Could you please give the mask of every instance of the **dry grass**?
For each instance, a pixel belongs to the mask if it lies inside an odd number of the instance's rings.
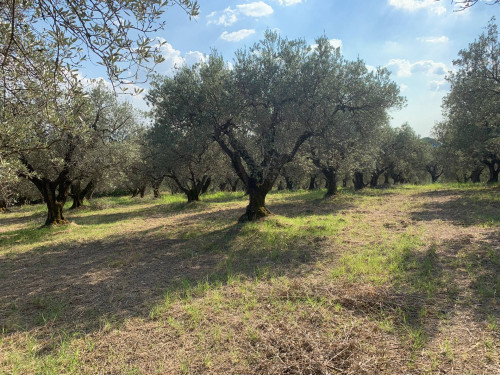
[[[163,200],[116,198],[99,199],[86,209],[70,214],[71,226],[38,229],[43,219],[43,207],[29,207],[0,217],[0,374],[423,374],[500,374],[500,190],[481,187],[437,185],[380,190],[366,190],[356,195],[346,190],[334,199],[323,201],[320,192],[277,193],[268,198],[269,207],[276,215],[257,223],[236,224],[245,202],[241,195],[215,194],[196,205],[184,205],[181,197],[167,196]]]

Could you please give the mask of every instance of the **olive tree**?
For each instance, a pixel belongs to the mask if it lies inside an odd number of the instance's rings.
[[[390,73],[385,69],[379,69],[375,72],[369,72],[364,63],[360,60],[346,64],[346,85],[343,89],[342,95],[348,95],[354,104],[350,110],[339,113],[335,116],[326,116],[320,120],[324,123],[318,135],[311,142],[311,158],[313,162],[322,172],[327,182],[326,197],[335,195],[337,191],[337,178],[340,173],[354,175],[354,184],[356,189],[364,188],[363,172],[373,169],[371,165],[377,151],[381,146],[380,141],[382,132],[388,121],[388,110],[395,107],[399,107],[404,103],[404,99],[399,95],[399,90],[396,84],[390,81]]]
[[[228,157],[235,172],[244,184],[250,199],[245,213],[239,220],[253,220],[269,215],[265,200],[284,166],[292,161],[306,141],[319,134],[341,115],[368,112],[370,108],[379,108],[380,104],[394,100],[393,95],[384,100],[381,95],[371,93],[387,93],[388,89],[396,86],[388,80],[387,72],[369,73],[362,62],[349,62],[342,57],[339,50],[332,47],[325,37],[317,39],[317,48],[312,48],[302,40],[288,40],[269,30],[263,40],[250,47],[238,51],[231,69],[218,54],[213,54],[206,63],[195,67],[182,69],[172,78],[176,84],[163,91],[162,102],[167,103],[178,116],[178,123],[185,127],[190,127],[201,136],[206,133],[216,142]]]
[[[113,143],[121,141],[127,136],[129,129],[135,126],[135,115],[130,105],[123,103],[118,103],[114,94],[105,90],[102,86],[98,86],[87,94],[80,91],[68,90],[67,95],[58,100],[58,110],[50,114],[53,122],[46,121],[42,116],[41,122],[31,128],[33,132],[26,140],[33,139],[37,145],[44,145],[39,148],[23,150],[17,153],[20,163],[25,167],[17,172],[20,177],[26,178],[33,183],[40,192],[47,206],[48,213],[45,225],[68,223],[63,214],[63,208],[70,193],[71,185],[90,177],[98,170],[105,166]]]
[[[459,51],[459,58],[453,62],[458,69],[446,76],[451,85],[450,93],[443,100],[443,109],[446,119],[439,127],[439,131],[446,140],[450,144],[456,149],[472,155],[488,168],[490,175],[489,182],[497,182],[500,171],[500,113],[498,109],[500,105],[500,44],[498,37],[498,29],[494,17],[488,24],[486,32],[481,35],[465,49]]]
[[[0,0],[0,156],[3,160],[21,152],[43,150],[46,146],[44,136],[37,143],[33,135],[44,131],[44,124],[51,123],[52,128],[61,126],[60,132],[64,131],[65,121],[54,121],[53,114],[59,111],[60,102],[76,94],[67,94],[78,86],[78,70],[87,60],[101,64],[107,72],[107,77],[114,86],[136,82],[143,79],[154,66],[162,61],[161,46],[156,37],[157,32],[165,26],[163,15],[168,6],[180,6],[191,16],[198,15],[198,6],[195,0],[121,0],[99,1],[61,0]]]

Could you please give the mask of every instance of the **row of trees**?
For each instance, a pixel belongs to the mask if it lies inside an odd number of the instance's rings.
[[[417,179],[418,169],[433,148],[418,138],[408,125],[395,129],[388,127],[388,110],[402,106],[404,101],[385,68],[370,72],[361,60],[348,61],[322,36],[313,49],[302,40],[287,40],[269,31],[264,39],[250,48],[237,53],[234,65],[230,66],[218,54],[213,54],[206,63],[182,68],[172,77],[156,76],[147,97],[152,109],[153,126],[146,128],[139,126],[139,117],[129,105],[118,102],[102,83],[89,92],[68,88],[58,102],[58,111],[53,114],[55,127],[50,122],[34,128],[42,131],[27,137],[37,143],[16,152],[17,176],[33,183],[47,205],[48,213],[46,224],[65,223],[63,207],[69,197],[73,198],[73,207],[77,208],[96,189],[104,190],[127,189],[135,195],[144,195],[146,187],[150,184],[156,197],[165,178],[171,182],[170,190],[184,192],[189,201],[195,201],[210,187],[242,189],[249,195],[249,204],[241,220],[253,220],[270,214],[265,205],[266,194],[274,187],[294,189],[306,185],[315,189],[322,180],[327,188],[326,196],[335,195],[340,179],[346,186],[353,177],[354,188],[360,189],[369,184],[374,188],[381,178],[398,183]]]
[[[451,86],[451,90],[443,102],[444,121],[436,125],[435,130],[437,138],[441,143],[443,151],[447,159],[443,166],[446,170],[453,171],[459,180],[477,182],[482,171],[486,170],[489,175],[489,182],[495,183],[499,182],[500,164],[500,42],[498,36],[498,28],[493,17],[485,32],[465,49],[459,51],[459,58],[453,62],[457,69],[448,75],[447,79]]]
[[[228,65],[220,55],[213,53],[206,63],[179,69],[173,77],[156,76],[147,97],[151,107],[152,127],[144,127],[141,117],[127,104],[118,102],[115,95],[101,84],[89,91],[83,90],[73,73],[56,65],[58,58],[54,49],[38,48],[36,60],[26,60],[26,75],[32,79],[7,80],[8,72],[15,70],[22,52],[15,39],[5,38],[1,73],[8,84],[2,86],[0,149],[0,210],[14,197],[21,202],[32,193],[25,182],[30,182],[48,207],[47,225],[65,223],[63,207],[69,197],[73,198],[73,207],[77,209],[94,192],[125,190],[143,196],[149,184],[157,197],[165,180],[171,190],[185,193],[189,201],[198,200],[200,195],[209,189],[242,189],[249,195],[249,205],[240,220],[254,220],[270,214],[264,202],[271,188],[315,188],[324,182],[327,196],[335,195],[340,181],[357,189],[389,182],[397,183],[423,181],[426,173],[434,183],[442,175],[452,179],[479,181],[482,171],[487,165],[491,181],[498,180],[499,162],[498,129],[498,33],[493,19],[486,33],[460,53],[458,72],[448,75],[453,88],[443,104],[448,119],[436,127],[437,139],[420,139],[407,124],[396,130],[388,126],[388,111],[402,107],[404,101],[386,69],[369,70],[361,60],[348,61],[322,36],[313,48],[301,40],[289,40],[271,32],[252,47],[237,52],[233,64]],[[196,7],[193,2],[178,2]]]

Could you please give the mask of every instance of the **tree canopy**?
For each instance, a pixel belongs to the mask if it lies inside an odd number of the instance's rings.
[[[315,136],[321,136],[327,128],[338,122],[347,126],[347,121],[340,120],[348,116],[368,123],[370,114],[378,113],[402,103],[397,86],[389,80],[389,74],[385,69],[370,73],[362,61],[348,61],[341,56],[339,49],[332,47],[326,37],[318,38],[316,47],[312,48],[301,39],[291,40],[281,37],[276,33],[267,31],[264,39],[249,48],[239,50],[236,54],[234,65],[230,68],[219,55],[213,54],[207,63],[180,70],[174,77],[161,85],[154,92],[156,106],[171,114],[171,119],[180,127],[194,129],[202,136],[207,133],[220,147],[230,160],[235,172],[244,184],[251,200],[241,220],[252,220],[270,214],[265,205],[265,197],[272,188],[283,167],[292,161],[304,144]]]

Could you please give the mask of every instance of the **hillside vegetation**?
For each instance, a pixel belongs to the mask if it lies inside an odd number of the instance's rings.
[[[500,190],[496,187],[436,184],[431,186],[401,186],[389,189],[341,190],[334,199],[323,199],[324,191],[270,193],[267,206],[275,214],[257,222],[237,223],[248,199],[241,193],[216,193],[204,195],[202,202],[186,203],[181,195],[165,195],[158,199],[125,197],[92,199],[88,205],[67,215],[71,225],[38,228],[47,212],[42,205],[26,206],[0,216],[0,374],[423,374],[498,374],[500,363]]]

